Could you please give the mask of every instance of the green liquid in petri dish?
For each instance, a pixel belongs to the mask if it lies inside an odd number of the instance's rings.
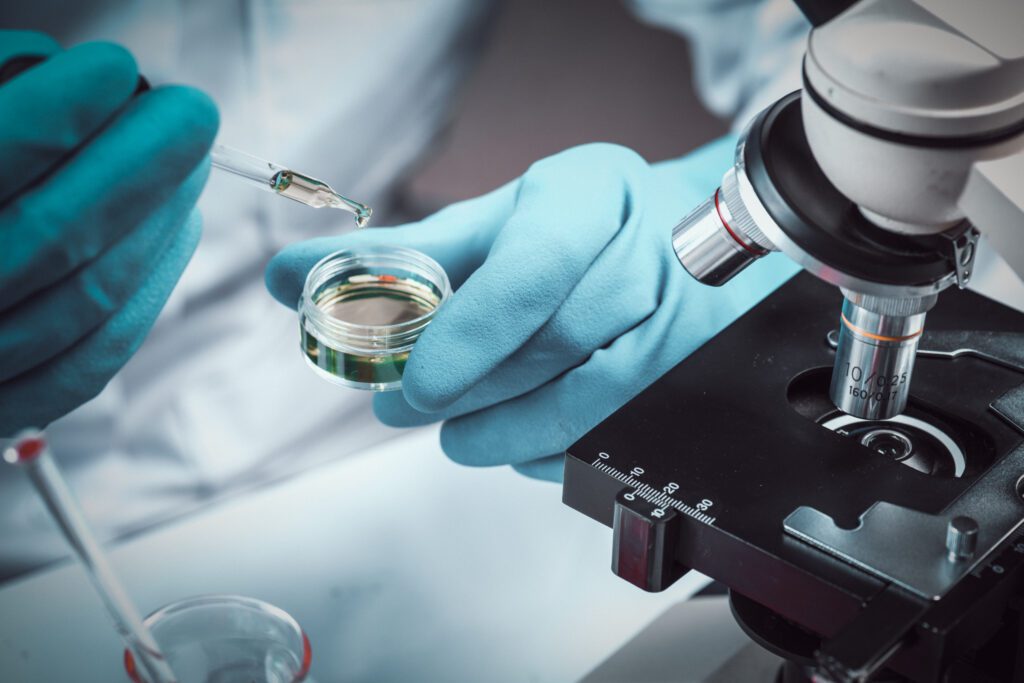
[[[440,293],[434,288],[417,280],[363,273],[352,276],[340,283],[331,284],[318,292],[315,301],[316,307],[334,319],[345,323],[379,329],[367,335],[367,342],[381,347],[381,353],[365,354],[348,352],[325,345],[307,330],[305,325],[301,326],[303,350],[310,362],[318,368],[347,382],[371,388],[381,388],[391,386],[400,381],[409,355],[409,350],[389,353],[387,333],[380,333],[388,327],[410,322],[436,309],[441,301]]]

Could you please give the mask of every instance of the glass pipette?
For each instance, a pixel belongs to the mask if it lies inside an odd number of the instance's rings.
[[[341,209],[353,213],[358,228],[363,228],[368,224],[373,210],[368,206],[350,199],[339,194],[323,181],[297,172],[269,161],[252,156],[233,148],[218,144],[211,149],[211,159],[213,167],[233,174],[255,186],[299,202],[315,208],[329,207]]]
[[[115,627],[136,660],[140,664],[151,683],[175,683],[177,680],[167,661],[111,567],[106,555],[92,533],[81,510],[72,495],[51,454],[49,446],[42,432],[30,429],[17,434],[3,453],[3,459],[9,463],[23,468],[92,582],[114,622]]]

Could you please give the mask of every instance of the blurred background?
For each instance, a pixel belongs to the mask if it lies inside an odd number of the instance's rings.
[[[596,141],[613,142],[634,149],[651,162],[677,157],[727,131],[729,125],[706,112],[692,90],[690,54],[684,37],[638,21],[621,0],[501,0],[481,60],[464,87],[453,121],[423,164],[415,170],[406,189],[407,208],[416,214],[428,213],[451,202],[479,195],[520,175],[534,161],[575,145]]]

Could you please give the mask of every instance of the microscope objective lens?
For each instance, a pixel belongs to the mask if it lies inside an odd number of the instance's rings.
[[[863,296],[844,291],[845,299],[840,317],[841,321],[830,392],[835,406],[850,415],[864,419],[884,419],[893,417],[903,412],[907,404],[916,354],[927,311],[934,305],[935,297],[901,299]]]

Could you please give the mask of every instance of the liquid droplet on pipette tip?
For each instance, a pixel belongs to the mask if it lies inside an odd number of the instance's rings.
[[[355,218],[357,228],[362,228],[366,227],[370,220],[372,215],[372,208],[368,207],[365,207],[356,213]]]
[[[39,456],[46,448],[46,442],[41,432],[32,430],[16,438],[9,447],[5,449],[3,454],[4,460],[10,464],[17,464],[27,462],[32,460]]]
[[[327,201],[327,205],[333,208],[337,208],[351,212],[354,216],[357,228],[364,228],[369,222],[372,215],[372,208],[366,205],[343,196],[334,191],[332,189]]]

